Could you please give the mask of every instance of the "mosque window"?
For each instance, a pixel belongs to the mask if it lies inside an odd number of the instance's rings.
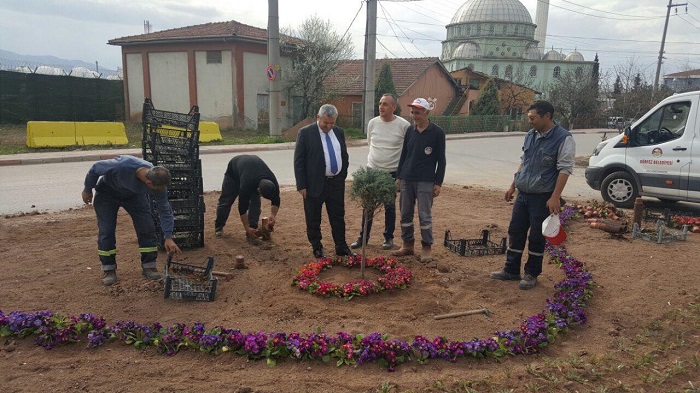
[[[577,67],[575,71],[575,77],[580,79],[583,75],[583,71],[582,67]]]
[[[489,35],[494,35],[494,25],[489,25]]]
[[[501,56],[505,56],[505,52],[501,52]]]
[[[514,29],[514,33],[515,35],[519,35],[519,26],[515,26]]]
[[[502,30],[503,34],[506,34],[507,32],[507,25],[504,25]]]
[[[505,70],[505,76],[508,77],[512,77],[512,71],[513,69],[511,65],[508,65]]]
[[[559,66],[556,66],[553,71],[553,76],[554,78],[558,78],[560,77],[561,69]]]
[[[481,34],[481,25],[480,25],[476,27],[476,34],[479,35]]]
[[[534,66],[531,66],[529,73],[530,77],[536,77],[537,75],[537,67],[533,65]]]
[[[492,69],[491,75],[494,76],[498,76],[499,72],[499,67],[497,64],[493,66]]]
[[[470,35],[471,33],[471,26],[467,26],[466,29],[466,35]]]

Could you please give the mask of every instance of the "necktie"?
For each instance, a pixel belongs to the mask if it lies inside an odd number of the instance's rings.
[[[329,133],[324,133],[325,135],[328,151],[330,162],[330,169],[332,174],[335,175],[338,171],[338,167],[335,153],[331,139],[329,135]]]

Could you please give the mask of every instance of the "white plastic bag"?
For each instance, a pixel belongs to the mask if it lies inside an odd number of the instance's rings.
[[[542,226],[542,234],[546,237],[551,238],[555,237],[559,234],[560,228],[560,222],[558,214],[552,214],[543,221]]]

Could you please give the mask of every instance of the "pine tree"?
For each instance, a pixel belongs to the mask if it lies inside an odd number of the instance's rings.
[[[390,65],[388,61],[384,61],[382,65],[377,81],[375,88],[375,98],[374,115],[378,117],[379,113],[378,108],[379,102],[383,94],[390,93],[397,97],[396,89],[393,81],[393,77]],[[394,114],[397,115],[401,115],[401,109],[398,104]]]
[[[493,79],[489,79],[472,108],[470,114],[475,115],[501,115],[501,104],[498,95],[498,87],[496,81]]]

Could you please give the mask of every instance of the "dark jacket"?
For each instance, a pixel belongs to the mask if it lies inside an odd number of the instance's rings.
[[[294,170],[297,190],[306,189],[308,195],[314,197],[318,197],[323,190],[325,182],[325,160],[322,141],[319,133],[320,131],[317,122],[300,129],[297,136],[294,155]],[[338,177],[343,181],[347,178],[347,174],[349,163],[349,158],[343,129],[337,127],[333,127],[333,131],[339,141],[341,148],[341,155],[342,165],[341,170],[336,177]]]
[[[515,178],[515,184],[517,189],[522,192],[531,193],[545,193],[552,192],[555,188],[559,172],[557,168],[558,156],[559,148],[566,138],[571,135],[569,131],[557,124],[554,128],[542,137],[538,138],[536,130],[531,129],[526,136],[523,144],[522,166],[520,171]]]

